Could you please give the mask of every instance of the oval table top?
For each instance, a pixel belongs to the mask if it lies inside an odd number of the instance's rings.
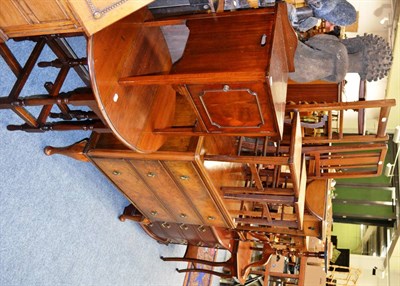
[[[307,208],[317,217],[323,221],[326,216],[326,204],[328,188],[328,179],[316,179],[311,182],[307,185],[306,192],[305,203]]]

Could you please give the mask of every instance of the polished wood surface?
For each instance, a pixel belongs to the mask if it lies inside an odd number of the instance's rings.
[[[310,212],[323,221],[325,219],[326,207],[326,203],[328,187],[327,185],[329,181],[326,179],[317,179],[312,181],[307,185],[306,192],[305,202],[306,206]]]
[[[222,134],[234,136],[241,134],[257,136],[265,135],[282,138],[286,96],[287,75],[289,71],[293,69],[293,56],[297,42],[287,18],[286,6],[280,2],[277,6],[253,11],[239,11],[219,13],[212,15],[206,15],[184,16],[180,18],[146,22],[146,27],[158,27],[164,25],[178,24],[185,23],[190,32],[183,54],[179,61],[174,64],[168,74],[156,73],[151,74],[122,76],[118,82],[123,86],[146,86],[154,84],[165,85],[173,85],[178,92],[186,96],[198,119],[197,129],[191,131],[194,136],[196,132],[214,134]],[[174,135],[182,135],[180,128],[155,129],[157,134]],[[189,134],[186,127],[182,132]]]
[[[140,152],[154,152],[165,142],[165,136],[152,134],[152,129],[168,127],[172,124],[175,107],[175,91],[167,85],[133,86],[122,86],[118,84],[118,79],[125,76],[168,72],[171,66],[171,61],[166,43],[159,27],[144,27],[140,25],[143,21],[152,17],[148,10],[143,9],[106,28],[89,38],[88,47],[89,68],[94,92],[103,116],[112,130],[120,140],[130,148]]]

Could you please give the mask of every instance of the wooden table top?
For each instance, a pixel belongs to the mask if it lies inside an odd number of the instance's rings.
[[[310,212],[320,219],[325,221],[326,215],[326,204],[328,185],[328,179],[318,179],[313,181],[307,185],[305,202],[306,206]]]
[[[176,92],[168,85],[123,86],[118,83],[119,78],[126,76],[165,73],[170,70],[172,64],[166,43],[159,27],[146,27],[141,24],[152,16],[148,9],[142,9],[96,33],[88,40],[88,58],[91,80],[94,94],[104,118],[110,128],[120,141],[135,151],[146,153],[155,151],[165,142],[165,136],[153,134],[153,129],[161,129],[171,126],[173,119],[175,108]]]

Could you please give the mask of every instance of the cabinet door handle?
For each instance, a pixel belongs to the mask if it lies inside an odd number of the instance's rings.
[[[202,232],[206,232],[206,228],[202,225],[198,227],[198,231]]]
[[[267,35],[265,34],[264,33],[261,37],[261,39],[260,43],[261,47],[264,47],[266,44],[267,39]]]

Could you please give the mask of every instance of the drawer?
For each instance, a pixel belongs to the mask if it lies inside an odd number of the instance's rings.
[[[217,240],[214,235],[210,227],[205,226],[181,224],[165,222],[155,222],[145,227],[151,233],[156,237],[166,240],[170,243],[183,244],[188,244],[209,247],[220,247]]]
[[[177,183],[182,187],[189,198],[192,208],[196,209],[197,213],[201,216],[202,222],[201,224],[224,227],[224,223],[223,219],[209,194],[207,189],[192,162],[174,161],[166,161],[164,163],[171,173]]]
[[[142,214],[151,220],[173,221],[173,217],[169,211],[165,209],[161,201],[143,181],[128,161],[121,159],[108,159],[92,158],[97,167],[103,171],[104,173],[137,208]]]
[[[132,160],[130,162],[145,183],[161,201],[165,209],[167,209],[173,216],[173,220],[166,220],[180,223],[201,225],[203,223],[201,218],[193,207],[188,196],[184,190],[180,188],[172,177],[168,170],[165,167],[162,162],[158,161]]]

